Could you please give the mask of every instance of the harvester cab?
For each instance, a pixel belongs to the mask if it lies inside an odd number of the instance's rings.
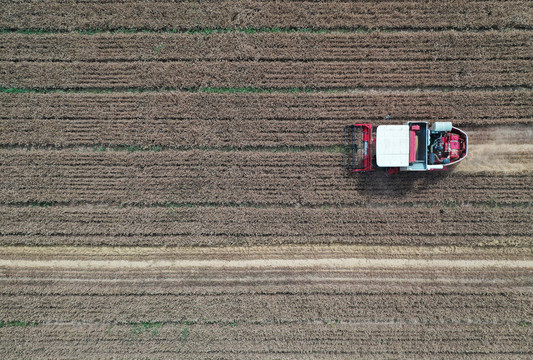
[[[467,156],[468,144],[468,138],[465,132],[453,126],[451,122],[436,122],[430,127],[428,122],[408,122],[403,125],[379,125],[374,132],[373,124],[353,124],[345,127],[345,167],[350,172],[363,172],[372,171],[378,168],[385,168],[389,174],[401,171],[419,171],[442,170],[463,160]]]

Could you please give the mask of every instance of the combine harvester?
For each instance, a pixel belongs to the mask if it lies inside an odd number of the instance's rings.
[[[419,171],[442,170],[461,161],[467,156],[468,138],[465,132],[452,126],[452,122],[435,122],[430,128],[428,122],[408,122],[403,125],[381,125],[377,127],[375,138],[372,124],[357,124],[345,126],[345,154],[346,158],[345,165],[349,172],[364,172],[373,171],[377,168],[385,168],[388,174],[394,174],[403,171]]]

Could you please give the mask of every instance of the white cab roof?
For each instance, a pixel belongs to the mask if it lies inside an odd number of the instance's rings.
[[[405,167],[409,166],[409,125],[381,125],[377,127],[376,142],[376,159],[378,167]]]

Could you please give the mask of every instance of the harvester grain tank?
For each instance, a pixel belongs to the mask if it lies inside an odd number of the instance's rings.
[[[385,168],[390,175],[400,171],[420,171],[443,170],[465,159],[468,151],[468,138],[465,132],[453,126],[451,122],[436,122],[431,126],[426,122],[418,121],[414,122],[408,122],[402,125],[380,125],[374,130],[372,124],[353,124],[345,127],[345,153],[346,157],[345,166],[349,172],[363,172],[372,171],[378,168]]]

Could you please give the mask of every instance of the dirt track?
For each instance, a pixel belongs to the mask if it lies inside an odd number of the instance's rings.
[[[47,0],[4,3],[0,15],[0,264],[0,346],[3,358],[107,358],[384,359],[532,358],[533,304],[533,61],[531,1],[428,2],[424,1],[188,1],[86,0],[82,2]],[[449,172],[405,173],[389,178],[382,171],[351,177],[344,172],[343,126],[356,122],[384,124],[387,113],[395,125],[409,120],[451,121],[469,134],[469,157]]]

